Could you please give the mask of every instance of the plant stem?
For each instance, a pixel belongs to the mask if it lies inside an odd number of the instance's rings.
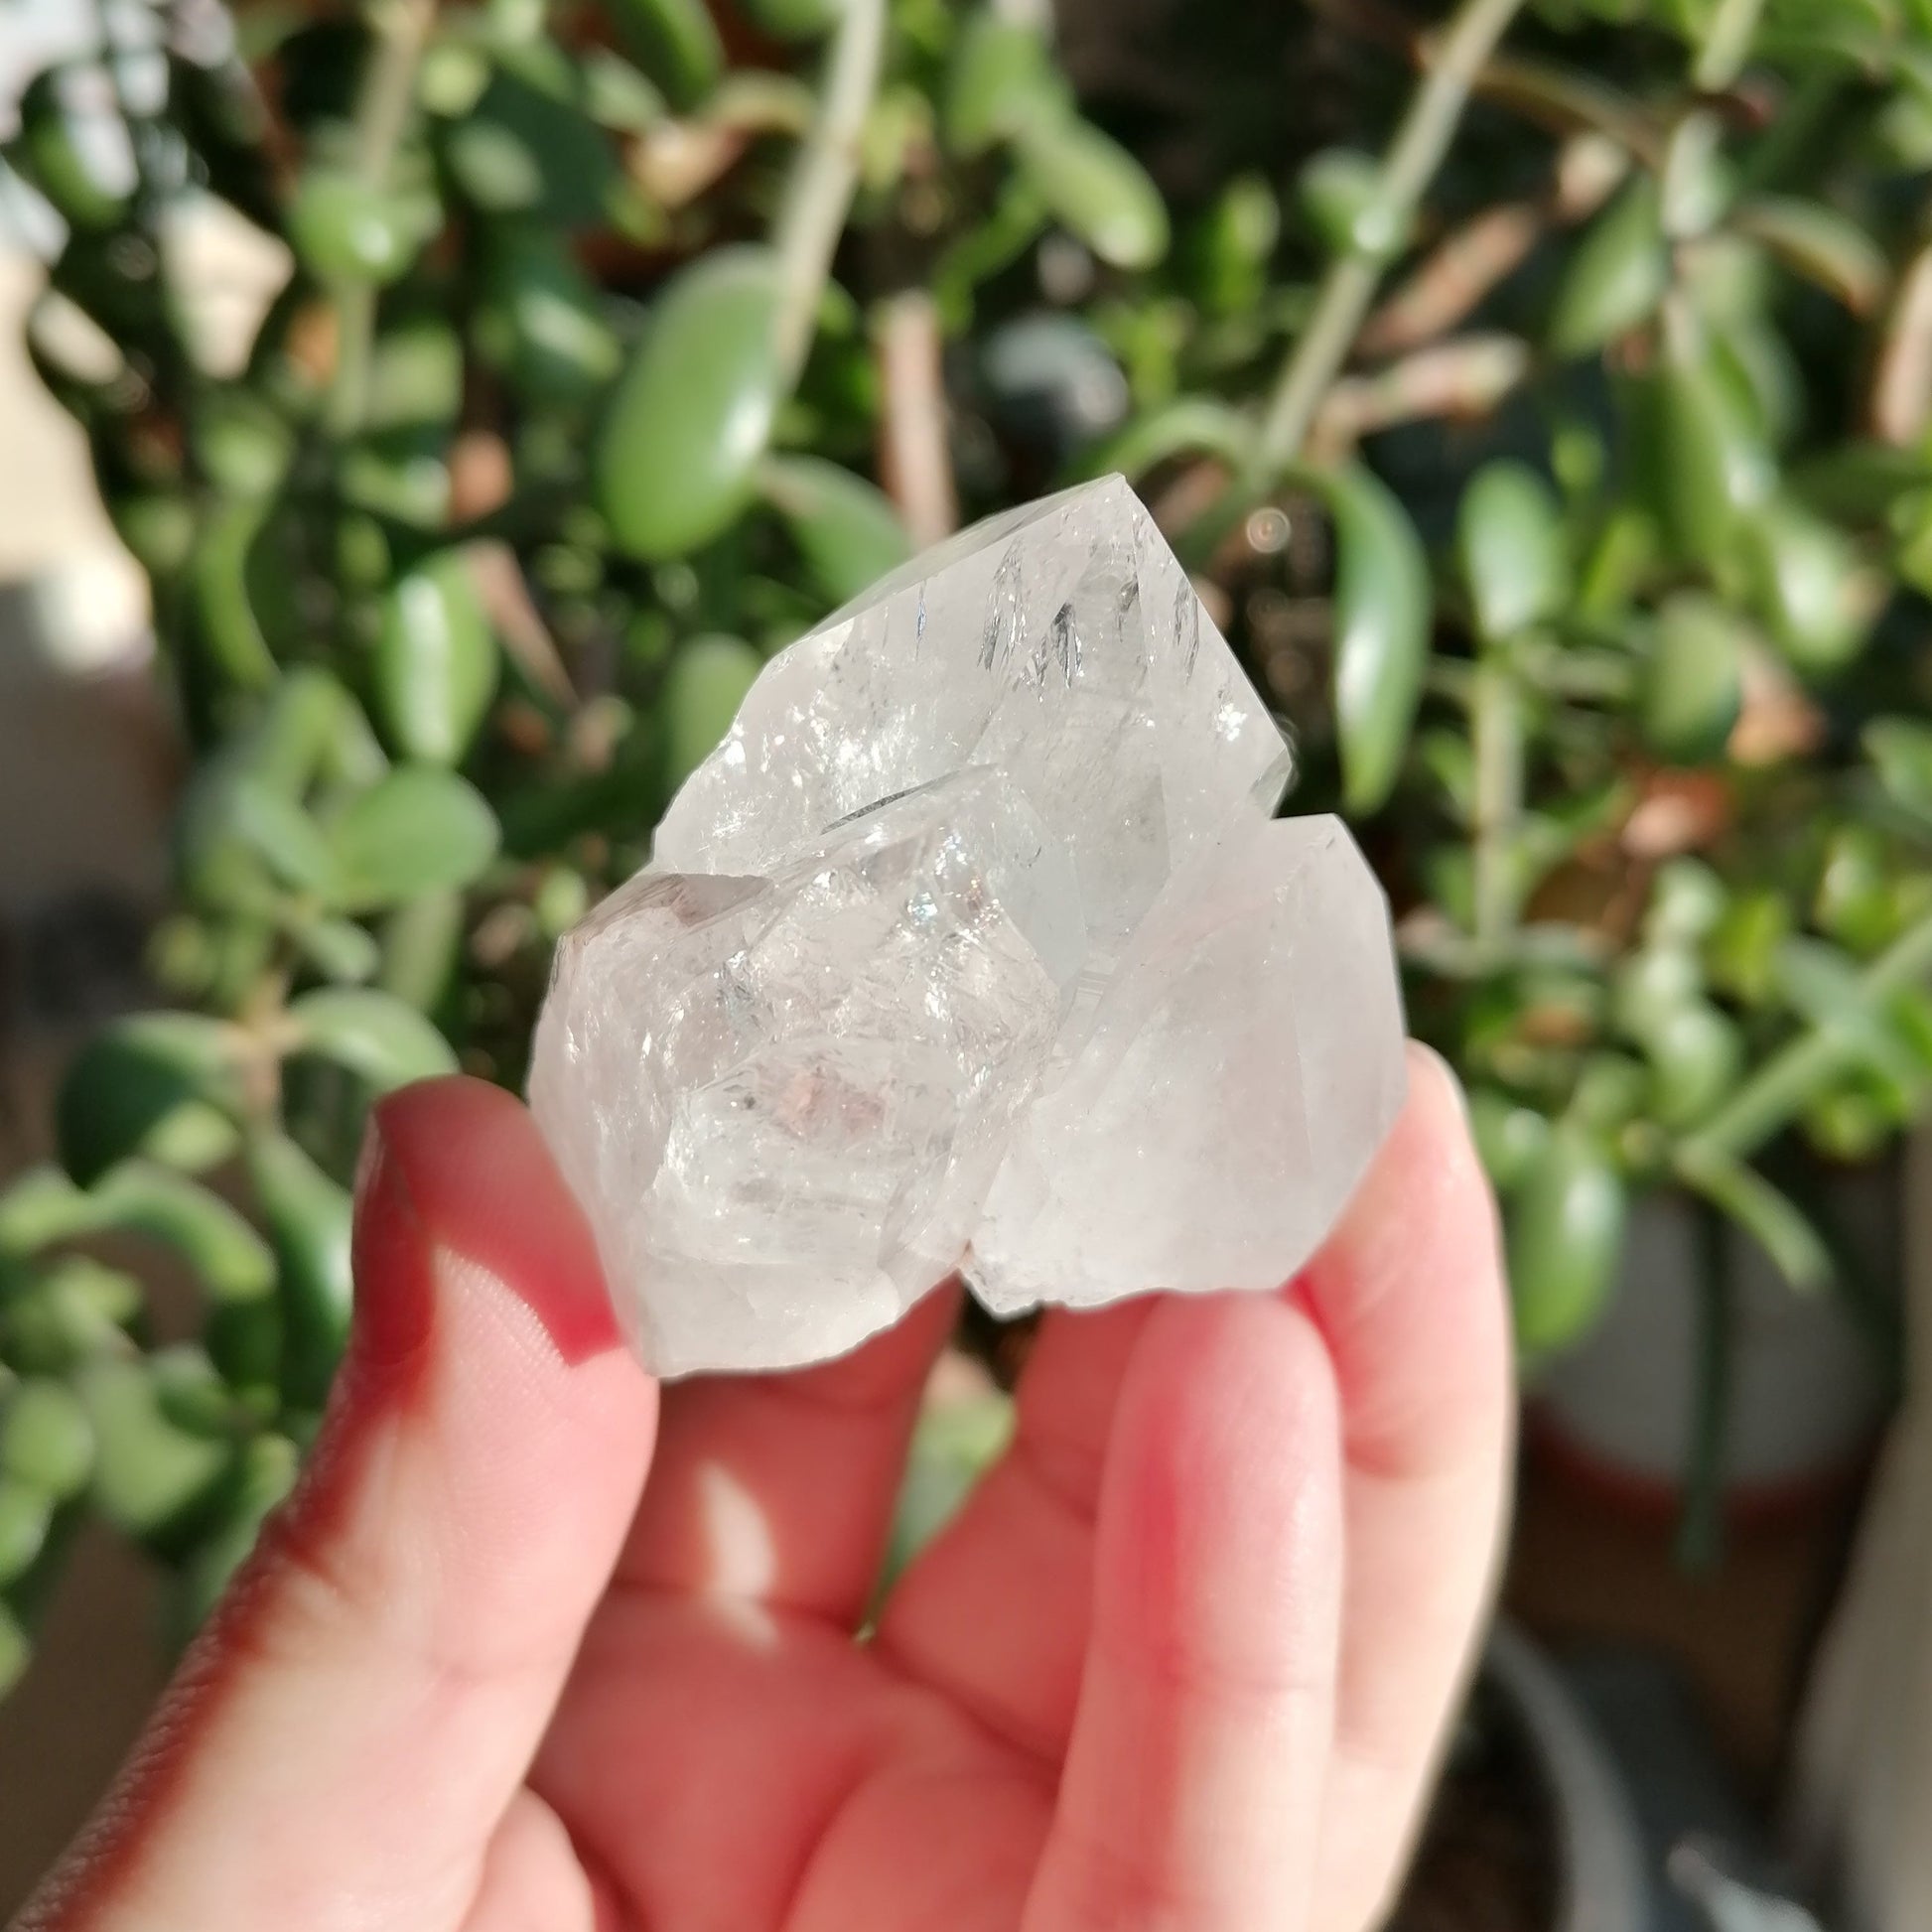
[[[374,190],[386,190],[397,153],[409,124],[418,68],[434,24],[437,0],[386,0],[369,14],[374,41],[357,101],[353,170],[359,180]],[[342,439],[359,432],[365,414],[376,322],[377,292],[371,283],[359,282],[345,288],[339,296],[337,361],[329,408],[329,426]]]
[[[1702,92],[1721,92],[1734,81],[1749,54],[1762,7],[1762,0],[1720,0],[1693,68],[1693,80]]]
[[[1691,1452],[1677,1542],[1677,1557],[1685,1569],[1702,1574],[1714,1568],[1722,1551],[1724,1455],[1730,1408],[1730,1363],[1731,1292],[1728,1233],[1721,1213],[1705,1201],[1691,1202],[1697,1250],[1696,1289],[1697,1354],[1691,1426]]]
[[[774,327],[776,354],[788,383],[796,378],[809,350],[819,302],[859,178],[861,140],[879,80],[886,29],[886,0],[848,0],[830,58],[819,111],[809,138],[798,155],[774,237],[784,280]]]
[[[1472,834],[1474,936],[1483,955],[1494,957],[1505,944],[1517,914],[1510,854],[1521,810],[1523,752],[1520,697],[1512,667],[1491,654],[1477,668],[1473,682],[1471,723],[1475,768],[1475,813]]]
[[[1710,1160],[1734,1160],[1748,1157],[1784,1127],[1833,1080],[1859,1060],[1863,1047],[1859,1038],[1824,1022],[1773,1054],[1716,1115],[1681,1145],[1676,1159],[1680,1169]],[[1928,914],[1908,929],[1864,971],[1858,984],[1863,1006],[1870,1008],[1890,994],[1932,976],[1932,914]]]
[[[1280,374],[1251,457],[1228,490],[1186,534],[1186,548],[1193,557],[1206,555],[1301,454],[1326,391],[1345,362],[1366,318],[1386,267],[1386,257],[1358,249],[1338,256],[1327,271],[1309,319]],[[1525,0],[1464,0],[1426,59],[1427,70],[1381,166],[1374,230],[1397,236],[1407,231],[1419,202],[1445,158],[1480,70]]]

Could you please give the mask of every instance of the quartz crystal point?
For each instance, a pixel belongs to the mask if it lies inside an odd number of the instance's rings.
[[[984,522],[917,558],[770,661],[717,752],[685,782],[657,830],[650,864],[562,941],[534,1048],[530,1097],[543,1130],[590,1217],[611,1282],[644,1360],[660,1374],[796,1365],[850,1349],[957,1268],[991,1310],[1097,1304],[1140,1291],[1273,1287],[1294,1272],[1327,1231],[1395,1116],[1404,1090],[1400,1002],[1382,894],[1339,820],[1270,818],[1289,773],[1288,747],[1146,511],[1124,482],[1112,477]]]

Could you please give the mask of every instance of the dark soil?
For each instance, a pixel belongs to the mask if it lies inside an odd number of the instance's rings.
[[[1488,1690],[1479,1688],[1461,1725],[1449,1767],[1430,1816],[1409,1882],[1386,1932],[1554,1932],[1560,1903],[1553,1818],[1520,1729],[1508,1708]]]

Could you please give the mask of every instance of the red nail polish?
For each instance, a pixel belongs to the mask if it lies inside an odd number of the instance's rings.
[[[482,1081],[458,1077],[432,1081],[397,1092],[378,1105],[371,1129],[380,1146],[371,1158],[370,1196],[396,1192],[396,1224],[408,1217],[428,1304],[432,1300],[431,1257],[438,1252],[473,1263],[530,1309],[566,1365],[574,1365],[621,1344],[621,1335],[587,1223],[525,1110],[514,1097]],[[409,1298],[399,1298],[388,1332],[407,1348],[413,1335],[426,1337],[432,1311],[416,1313]]]
[[[404,1365],[426,1357],[436,1315],[433,1253],[410,1192],[407,1176],[382,1133],[379,1115],[370,1116],[357,1167],[352,1253],[354,1292],[350,1352],[355,1360],[388,1377]]]

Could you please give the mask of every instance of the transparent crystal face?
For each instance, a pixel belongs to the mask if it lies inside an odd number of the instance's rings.
[[[563,941],[535,1044],[530,1093],[540,1123],[587,1211],[642,1354],[659,1373],[786,1365],[848,1349],[959,1266],[991,1308],[1093,1302],[1147,1289],[1258,1286],[1286,1278],[1325,1230],[1400,1104],[1401,1023],[1384,906],[1374,881],[1335,820],[1268,822],[1289,770],[1287,746],[1143,507],[1116,477],[985,522],[918,558],[770,661],[726,740],[681,789],[658,829],[650,865]]]

